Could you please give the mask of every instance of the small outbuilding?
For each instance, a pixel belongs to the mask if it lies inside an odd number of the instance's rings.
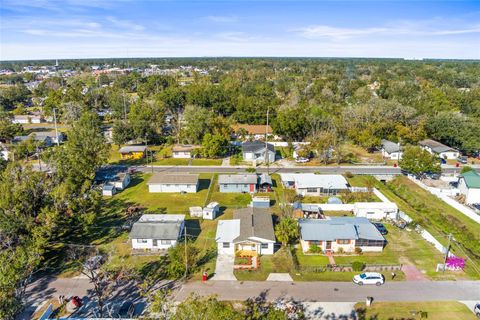
[[[122,173],[118,173],[111,181],[111,182],[116,189],[119,190],[124,190],[129,184],[131,180],[130,174],[121,172]]]
[[[251,203],[251,207],[260,208],[269,208],[270,206],[270,197],[264,197],[256,196],[258,197],[253,197]]]
[[[213,220],[219,215],[220,211],[220,207],[218,202],[211,202],[204,208],[203,209],[203,216],[202,214],[203,219],[212,220]]]
[[[364,217],[370,220],[381,220],[385,219],[392,220],[397,220],[399,211],[398,207],[395,203],[391,202],[356,202],[354,206],[353,212],[356,217]]]
[[[102,195],[105,196],[112,196],[116,193],[116,189],[114,185],[106,183],[102,188]]]
[[[262,174],[260,174],[258,183],[260,192],[271,192],[272,190],[273,184],[272,179],[268,174],[264,173]]]
[[[198,206],[193,206],[195,207],[189,207],[189,212],[191,217],[203,218],[203,211],[202,207]]]

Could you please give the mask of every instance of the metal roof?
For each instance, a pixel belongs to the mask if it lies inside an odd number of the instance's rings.
[[[232,220],[219,220],[217,227],[216,238],[215,237],[216,242],[233,242],[240,234],[240,221],[239,219],[236,219]]]
[[[129,239],[150,239],[173,240],[177,240],[179,236],[185,215],[151,214],[141,216],[140,220],[133,224],[132,229],[129,235]]]
[[[437,141],[429,139],[426,139],[421,141],[418,143],[422,146],[430,148],[434,153],[440,153],[450,151],[457,151],[457,150],[447,146]]]
[[[356,239],[375,240],[385,240],[377,229],[367,218],[359,217],[333,217],[329,219],[303,219],[299,220],[301,236],[303,240],[324,241],[334,241],[340,239]]]
[[[257,152],[265,149],[265,142],[259,141],[250,141],[242,143],[242,151],[245,152]],[[268,150],[272,152],[276,152],[275,151],[274,145],[267,143]]]
[[[148,185],[157,184],[195,184],[195,186],[198,182],[199,176],[198,174],[173,174],[155,173],[150,179],[148,183],[147,182]]]
[[[273,185],[271,176],[267,175],[269,174],[264,173],[260,175],[259,178],[260,179],[259,184],[262,185],[264,184]]]
[[[461,177],[465,180],[465,184],[466,184],[468,188],[473,188],[477,189],[480,188],[480,176],[476,171],[472,170],[461,174]]]
[[[219,175],[218,179],[218,183],[221,184],[257,184],[258,178],[256,174],[240,174],[236,175]]]
[[[341,175],[329,175],[309,173],[293,174],[286,173],[282,173],[281,176],[282,182],[294,182],[296,188],[311,188],[338,189],[348,189],[348,183],[346,179]]]
[[[146,146],[141,145],[139,146],[126,146],[122,147],[119,149],[119,153],[125,154],[123,153],[140,152],[145,152],[147,148]]]

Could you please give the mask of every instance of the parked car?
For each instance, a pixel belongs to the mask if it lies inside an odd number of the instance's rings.
[[[388,231],[385,226],[381,223],[373,223],[374,225],[381,234],[384,235],[388,234]]]
[[[129,301],[125,301],[120,308],[117,314],[117,317],[120,318],[131,318],[134,316],[135,312],[135,305],[133,302]]]
[[[384,276],[382,274],[375,272],[366,272],[361,274],[353,276],[353,282],[357,284],[358,285],[363,285],[365,284],[370,285],[374,285],[372,284],[379,286],[383,284],[384,284],[385,280]]]
[[[463,157],[460,157],[456,160],[459,162],[463,164],[467,164],[468,162],[468,158],[465,156],[461,156]]]
[[[474,312],[478,319],[479,318],[480,320],[480,303],[476,304],[474,308]]]
[[[300,157],[296,159],[295,162],[300,163],[306,163],[310,161],[308,158],[304,158]]]
[[[427,172],[425,173],[426,177],[427,177],[434,180],[439,180],[441,176],[441,175],[437,173]]]

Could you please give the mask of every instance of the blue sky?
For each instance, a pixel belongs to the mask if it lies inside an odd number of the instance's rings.
[[[0,60],[108,57],[163,57],[186,56],[297,56],[340,57],[467,58],[480,59],[480,1],[318,1],[234,1],[94,0],[1,0],[0,11]]]

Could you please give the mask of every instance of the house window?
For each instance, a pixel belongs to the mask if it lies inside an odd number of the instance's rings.
[[[228,188],[228,184],[224,184],[223,187],[223,188],[227,189]]]
[[[262,243],[261,246],[262,249],[268,249],[268,243]]]
[[[226,242],[223,242],[223,248],[230,248],[230,243]]]
[[[161,240],[161,244],[164,245],[170,245],[171,244],[171,240]]]
[[[343,240],[337,240],[338,245],[339,244],[343,244],[343,245],[351,243],[350,242],[350,240],[346,240],[342,239]]]
[[[317,192],[317,188],[306,188],[307,192],[310,193],[316,193]]]
[[[148,240],[146,239],[137,239],[137,243],[141,243],[144,244],[148,242]]]

